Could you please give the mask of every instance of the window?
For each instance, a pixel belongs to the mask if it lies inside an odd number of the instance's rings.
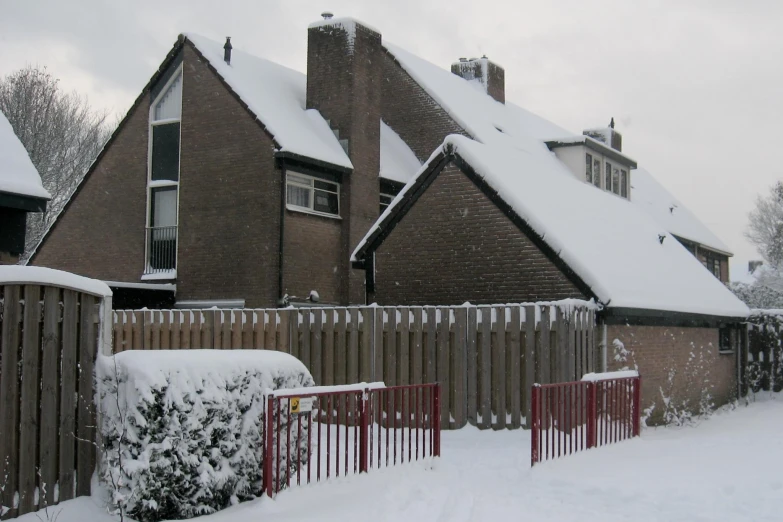
[[[586,182],[592,184],[593,182],[593,156],[587,152],[586,157]],[[600,175],[600,171],[598,174]]]
[[[287,195],[286,199],[288,207],[298,210],[302,210],[320,214],[339,215],[339,184],[293,172],[287,172]]]
[[[395,197],[394,195],[390,194],[381,193],[380,196],[380,213],[383,213],[386,209],[391,203]]]
[[[708,270],[719,279],[721,279],[721,266],[720,261],[718,258],[710,256],[706,256],[703,263]]]
[[[616,194],[620,195],[620,176],[619,169],[615,167],[612,171],[612,191]]]
[[[605,187],[604,185],[605,190],[610,191],[612,190],[612,164],[607,161],[605,164]]]
[[[147,222],[146,244],[147,248],[145,271],[145,275],[160,274],[171,276],[176,267],[178,211],[178,194],[180,159],[180,138],[182,91],[182,73],[181,69],[175,73],[163,90],[161,95],[153,102],[150,112],[150,127],[148,199],[149,208]]]
[[[738,328],[734,327],[722,327],[719,331],[719,351],[722,353],[730,353],[735,351],[739,347],[740,339],[740,333]]]
[[[593,164],[594,182],[595,186],[600,188],[601,184],[601,161],[598,157],[593,159]]]
[[[628,197],[628,171],[624,169],[620,169],[620,195],[627,199]]]

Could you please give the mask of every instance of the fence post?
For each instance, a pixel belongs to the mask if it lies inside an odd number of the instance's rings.
[[[265,432],[266,437],[264,455],[264,461],[263,488],[269,498],[273,497],[273,479],[272,475],[273,443],[273,419],[274,397],[270,396],[267,400],[267,413],[265,421]]]
[[[360,473],[367,473],[369,457],[368,453],[369,449],[368,436],[369,438],[369,425],[368,398],[370,393],[369,388],[364,390],[362,397],[360,417],[360,456],[359,469]]]
[[[532,468],[539,459],[539,453],[540,419],[539,402],[540,386],[537,384],[533,384],[531,388],[531,422],[528,424],[532,427],[531,440],[531,466]]]
[[[635,379],[635,386],[633,400],[633,417],[632,421],[633,431],[633,436],[635,437],[640,436],[640,419],[641,381],[641,375]]]
[[[597,435],[596,431],[597,427],[597,400],[596,387],[594,382],[587,382],[587,392],[588,396],[587,407],[587,448],[592,448],[596,446],[596,441]]]
[[[439,383],[434,386],[434,411],[433,420],[431,424],[432,428],[434,431],[433,456],[438,457],[440,456],[440,446],[441,424],[440,420],[441,418],[441,407],[440,400],[441,386]]]

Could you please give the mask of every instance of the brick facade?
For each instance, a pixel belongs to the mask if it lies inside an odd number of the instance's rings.
[[[66,209],[58,218],[44,242],[39,247],[30,264],[59,269],[98,279],[114,281],[139,281],[144,269],[146,213],[147,201],[148,110],[150,103],[149,95],[144,95],[130,112],[124,124]]]
[[[284,232],[285,241],[284,260],[284,292],[290,296],[306,299],[312,290],[317,290],[321,303],[334,304],[343,304],[344,288],[343,284],[346,273],[343,260],[343,252],[341,246],[342,220],[306,214],[294,211],[287,211]]]
[[[468,301],[478,304],[537,301],[585,297],[574,285],[490,199],[458,168],[452,164],[445,168],[384,241],[376,253],[376,292],[372,298],[380,304],[433,305],[453,305]]]
[[[654,406],[654,410],[648,424],[660,423],[666,410],[661,391],[673,400],[672,404],[680,408],[685,404],[687,409],[698,411],[700,402],[707,392],[711,397],[711,402],[718,406],[736,399],[736,354],[719,354],[719,330],[715,328],[703,328],[609,325],[607,329],[607,361],[609,371],[617,370],[626,366],[632,369],[636,366],[642,376],[642,410]],[[619,353],[616,340],[621,342],[628,354],[625,361],[614,359]]]

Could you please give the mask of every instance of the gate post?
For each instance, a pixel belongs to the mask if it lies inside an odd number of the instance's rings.
[[[540,387],[538,384],[534,384],[531,389],[531,420],[530,424],[532,428],[531,439],[531,468],[539,461],[539,439],[541,423],[540,418],[539,403]]]
[[[369,420],[368,404],[369,388],[363,391],[360,416],[360,454],[359,469],[360,473],[368,473],[368,462],[369,458],[368,454],[369,448],[368,440],[369,434],[368,426]]]
[[[640,436],[640,418],[641,380],[641,375],[635,379],[635,386],[633,400],[633,417],[632,421],[633,431],[633,436],[635,437]]]
[[[588,398],[587,403],[587,447],[592,448],[596,446],[597,431],[596,433],[597,425],[597,401],[596,386],[594,382],[587,382],[587,389]]]
[[[266,438],[265,442],[264,459],[263,489],[270,498],[273,497],[273,479],[272,475],[273,443],[273,411],[274,397],[270,396],[267,400],[267,413],[265,421],[265,432]]]

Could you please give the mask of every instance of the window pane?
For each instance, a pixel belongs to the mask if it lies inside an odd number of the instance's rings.
[[[335,183],[327,182],[319,180],[314,180],[314,188],[333,192],[337,192],[337,186]]]
[[[586,181],[589,183],[593,183],[593,159],[591,154],[586,154]]]
[[[176,79],[171,84],[164,95],[160,98],[154,109],[153,119],[155,121],[174,118],[179,119],[181,115],[182,85],[182,76],[181,72]]]
[[[338,214],[339,205],[338,200],[338,195],[334,193],[317,190],[314,193],[315,198],[313,208],[315,211],[333,214]]]
[[[305,176],[298,175],[294,173],[288,172],[287,177],[288,181],[297,183],[305,185],[312,186],[312,179]]]
[[[307,208],[311,208],[310,199],[311,189],[305,188],[290,184],[287,184],[287,203],[289,204]]]
[[[150,222],[152,227],[163,227],[176,226],[177,222],[177,189],[174,187],[166,187],[164,188],[154,188],[151,192],[152,197],[151,212],[151,218]]]
[[[179,155],[180,123],[173,123],[169,124],[152,126],[153,137],[152,152],[152,180],[167,180],[178,181],[179,173]]]
[[[612,191],[612,167],[610,163],[606,161],[605,166],[605,184],[604,188],[608,191]]]
[[[625,169],[621,169],[621,191],[620,195],[625,198],[628,198],[628,173]]]
[[[613,169],[612,182],[612,187],[613,191],[616,195],[620,193],[620,178],[619,171],[618,167]]]
[[[593,162],[594,182],[595,186],[600,187],[601,169],[601,163],[600,159],[595,158]]]

